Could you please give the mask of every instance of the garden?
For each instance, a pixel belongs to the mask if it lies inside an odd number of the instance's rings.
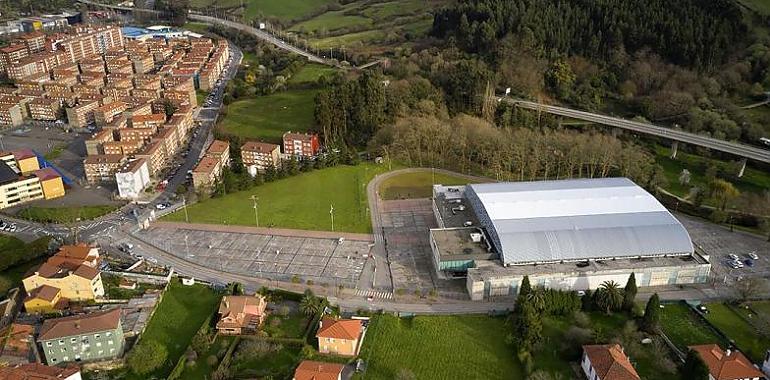
[[[692,310],[686,303],[682,302],[664,304],[660,314],[660,325],[662,330],[680,351],[686,352],[688,346],[695,345],[716,343],[725,348],[728,342],[727,342]]]
[[[710,303],[705,305],[709,311],[705,316],[708,321],[722,332],[734,342],[735,346],[739,349],[750,359],[756,363],[761,363],[764,359],[765,354],[770,347],[770,330],[768,330],[767,314],[755,313],[751,308],[753,304],[750,303],[744,306],[734,305],[730,305],[723,303]]]

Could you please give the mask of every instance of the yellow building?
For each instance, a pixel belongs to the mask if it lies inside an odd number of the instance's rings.
[[[75,268],[60,267],[46,263],[42,264],[28,273],[23,280],[23,285],[26,290],[34,289],[46,285],[57,288],[61,291],[61,297],[71,300],[80,301],[104,297],[104,289],[99,270],[86,265],[80,265]]]
[[[22,203],[43,198],[43,191],[38,177],[33,176],[27,177],[18,175],[13,169],[3,162],[0,162],[0,209],[13,206]]]
[[[24,300],[25,309],[27,313],[51,313],[61,309],[66,305],[67,301],[66,299],[61,297],[61,293],[60,289],[47,285],[43,285],[29,292],[27,296]]]
[[[22,174],[26,174],[38,170],[40,168],[36,154],[30,149],[23,149],[12,152],[17,163],[18,168]]]
[[[65,188],[61,177],[53,168],[48,167],[35,171],[34,175],[39,179],[41,186],[44,198],[48,200],[64,196],[65,194]]]
[[[364,337],[365,331],[361,320],[355,319],[340,319],[324,318],[319,323],[319,328],[317,334],[319,352],[323,354],[333,354],[343,356],[354,356],[358,355]]]

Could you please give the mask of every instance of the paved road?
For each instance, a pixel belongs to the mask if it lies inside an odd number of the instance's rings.
[[[517,99],[503,97],[498,99],[519,107],[592,122],[607,125],[667,139],[707,148],[766,163],[770,163],[770,150],[760,148],[733,142],[726,141],[679,130],[657,126],[652,124],[637,122],[620,118],[587,112],[561,107]]]

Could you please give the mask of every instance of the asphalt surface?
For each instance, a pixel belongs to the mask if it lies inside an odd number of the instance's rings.
[[[519,107],[592,122],[624,129],[636,132],[703,147],[770,164],[770,150],[713,138],[683,131],[619,118],[539,103],[503,97],[498,99]]]

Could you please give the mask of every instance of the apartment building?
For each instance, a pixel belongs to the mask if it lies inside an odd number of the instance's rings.
[[[255,141],[247,141],[241,148],[241,155],[242,161],[252,175],[256,175],[257,172],[263,172],[269,167],[278,167],[280,160],[280,148],[278,145]]]
[[[0,127],[13,127],[20,126],[23,122],[23,115],[19,104],[0,104]]]
[[[143,129],[149,128],[157,130],[157,128],[162,127],[166,121],[166,115],[161,113],[150,113],[152,114],[137,115],[133,116],[131,120],[131,124],[132,128]]]
[[[33,150],[27,148],[23,148],[12,152],[13,158],[15,162],[15,165],[19,172],[23,174],[28,174],[40,169],[39,162],[37,156]]]
[[[183,145],[180,140],[176,129],[172,128],[165,127],[160,129],[155,137],[155,139],[163,142],[166,157],[173,157]]]
[[[62,102],[57,99],[39,97],[29,102],[28,105],[30,116],[33,120],[54,121],[58,119],[62,108]]]
[[[84,169],[86,178],[89,183],[94,184],[104,182],[111,182],[115,180],[114,174],[119,170],[126,161],[126,157],[121,154],[104,154],[100,155],[95,155],[87,156],[84,161]]]
[[[53,41],[52,46],[56,49],[63,51],[69,58],[71,62],[78,62],[87,58],[91,58],[98,54],[102,54],[110,49],[123,47],[123,41],[121,29],[116,26],[84,26],[82,27],[76,27],[74,33],[66,36],[62,39]]]
[[[58,198],[65,195],[65,188],[61,176],[52,167],[46,167],[35,171],[31,174],[38,178],[43,194],[43,198],[47,200]]]
[[[229,142],[218,140],[214,140],[209,146],[204,157],[199,162],[193,170],[192,177],[193,181],[193,185],[196,190],[211,188],[221,176],[223,169],[230,164],[229,157]]]
[[[97,101],[81,101],[73,107],[66,108],[66,113],[69,125],[76,128],[83,128],[95,123],[95,118],[94,114],[96,109],[100,107],[100,103]]]
[[[121,140],[119,141],[104,142],[101,148],[105,155],[130,155],[134,154],[138,152],[143,148],[145,142],[143,139]],[[119,133],[127,129],[119,129]]]
[[[97,155],[104,154],[103,144],[105,143],[114,141],[114,136],[112,131],[104,129],[96,133],[89,138],[85,140],[86,149],[87,155]]]
[[[48,365],[59,365],[63,363],[105,360],[122,357],[124,349],[124,334],[121,322],[121,308],[116,308],[112,310],[45,320],[41,328],[37,341]]]
[[[223,166],[229,166],[230,162],[229,143],[226,141],[218,140],[214,140],[209,146],[206,152],[206,156],[215,158],[219,160]]]
[[[119,196],[124,199],[137,199],[148,185],[150,184],[150,179],[149,168],[147,162],[144,158],[140,158],[127,162],[116,174],[116,180]]]
[[[42,52],[46,49],[46,36],[43,32],[38,31],[34,32],[28,33],[22,35],[16,39],[17,42],[25,46],[27,50],[30,55]]]
[[[302,158],[310,158],[316,156],[320,149],[320,144],[318,135],[313,133],[294,133],[290,131],[283,134],[283,147],[285,155],[296,156]]]
[[[29,56],[29,53],[25,45],[21,44],[11,44],[11,45],[0,48],[0,70],[5,73],[10,66],[12,62],[18,61],[25,57]]]
[[[128,104],[124,102],[119,101],[115,101],[101,106],[94,110],[95,123],[100,126],[108,125],[112,120],[116,117],[128,109]]]
[[[44,198],[43,191],[39,179],[34,176],[21,176],[4,162],[0,162],[0,209],[6,208],[30,201]]]
[[[148,53],[144,53],[142,54],[136,54],[132,55],[131,60],[133,67],[135,73],[140,74],[144,74],[150,72],[154,67],[154,60],[152,55]]]
[[[154,138],[149,144],[147,144],[143,150],[136,154],[136,158],[144,158],[147,162],[150,175],[155,177],[165,167],[167,160],[164,142]]]

